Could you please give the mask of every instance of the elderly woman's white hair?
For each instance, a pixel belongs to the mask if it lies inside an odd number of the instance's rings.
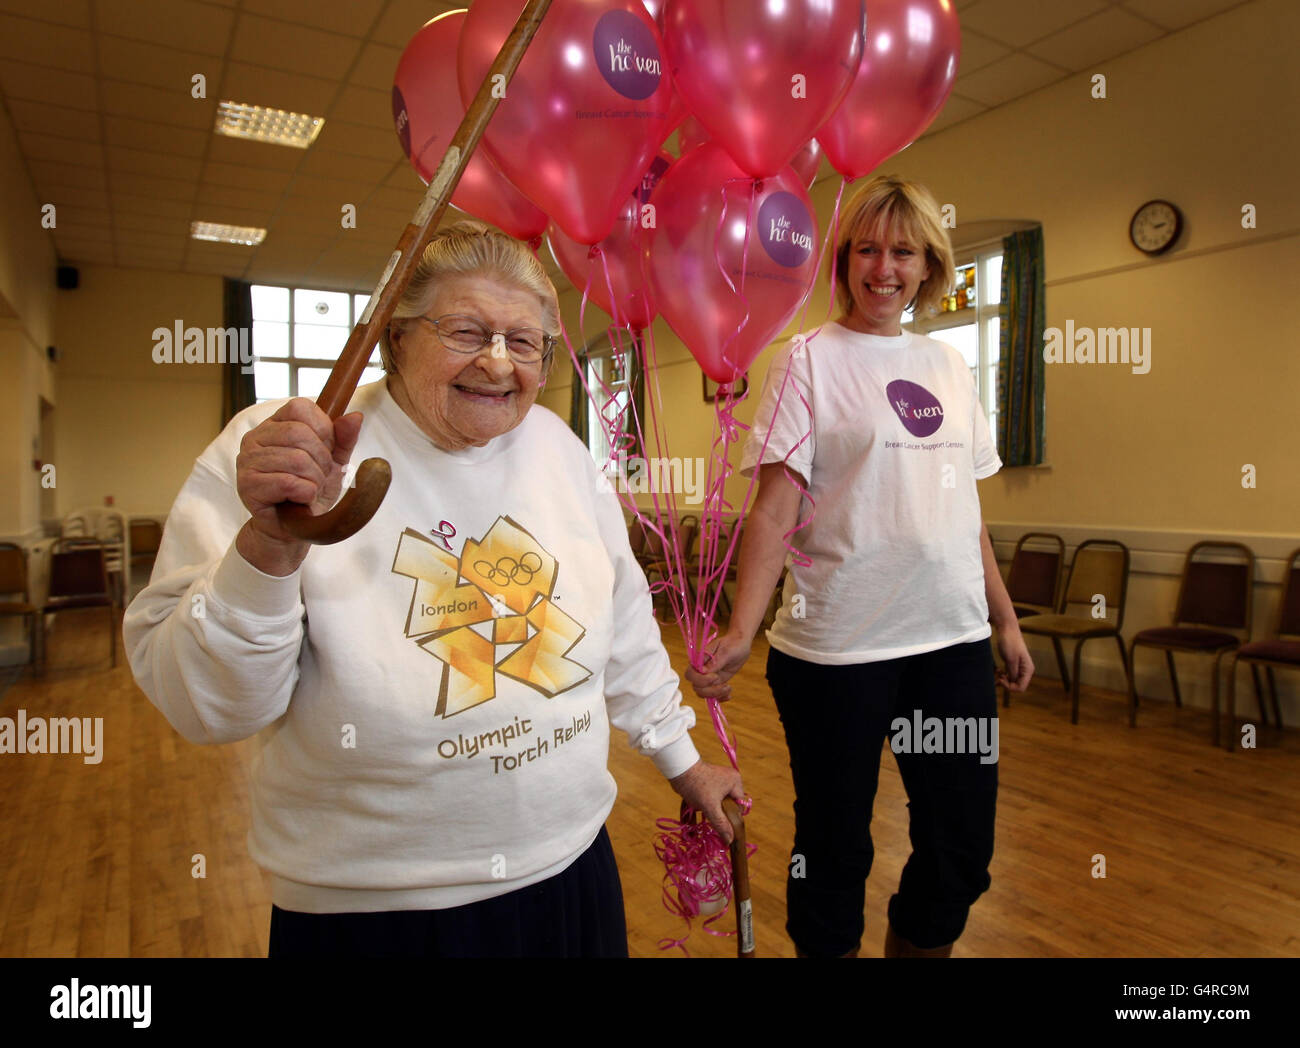
[[[526,244],[477,221],[465,220],[438,231],[427,246],[405,291],[395,309],[387,330],[382,333],[378,343],[385,372],[396,372],[389,335],[404,330],[405,321],[425,314],[432,306],[439,280],[452,276],[472,275],[489,277],[536,293],[542,305],[543,331],[557,337],[561,334],[560,315],[557,292],[541,264]],[[551,359],[548,355],[544,367],[549,370]]]

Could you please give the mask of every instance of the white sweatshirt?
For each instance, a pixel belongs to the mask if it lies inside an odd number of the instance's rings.
[[[440,451],[397,406],[382,381],[358,389],[350,407],[366,416],[352,464],[377,454],[392,463],[394,483],[375,517],[356,536],[336,545],[314,547],[296,574],[278,579],[249,566],[232,545],[248,514],[236,494],[235,461],[242,436],[285,403],[267,403],[242,411],[201,455],[170,513],[150,584],[127,610],[123,631],[132,669],[143,691],[183,736],[195,743],[226,743],[262,732],[252,785],[251,855],[272,875],[273,902],[282,908],[315,913],[448,908],[504,894],[560,873],[594,840],[613,805],[617,787],[606,766],[611,724],[671,779],[699,760],[688,733],[694,722],[661,643],[644,575],[632,555],[621,510],[582,444],[553,413],[535,405],[518,427],[481,448]]]

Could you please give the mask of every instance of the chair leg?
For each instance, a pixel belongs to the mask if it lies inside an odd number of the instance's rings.
[[[1136,655],[1139,646],[1135,641],[1132,648],[1132,663],[1131,667],[1125,655],[1122,639],[1117,633],[1116,637],[1120,644],[1121,657],[1124,662],[1128,686],[1129,719],[1130,727],[1136,728],[1138,698],[1136,688],[1136,675],[1135,671]]]
[[[1236,679],[1238,664],[1238,657],[1234,652],[1229,658],[1227,666],[1227,705],[1230,712],[1235,709],[1235,699]],[[1216,688],[1213,693],[1212,716],[1212,743],[1216,748],[1221,742],[1221,719],[1218,692]]]
[[[1221,651],[1216,654],[1213,665],[1212,688],[1212,708],[1217,720],[1217,712],[1220,707],[1220,669],[1224,655],[1230,653],[1226,651]]]
[[[1071,720],[1072,724],[1078,724],[1081,650],[1086,638],[1079,640],[1075,648],[1073,658],[1072,705]]]
[[[1236,726],[1236,705],[1235,682],[1230,676],[1227,705],[1227,730],[1226,747],[1229,754],[1234,750]],[[1251,663],[1252,675],[1257,672],[1256,664]],[[1218,741],[1218,725],[1216,717],[1216,725],[1215,740]],[[1235,678],[1235,662],[1232,674]]]
[[[1166,660],[1176,707],[1182,708],[1181,696],[1177,677],[1173,652],[1169,650],[1165,651]]]
[[[1266,672],[1275,719],[1278,730],[1282,730],[1282,722],[1274,674],[1272,665],[1266,666]]]
[[[1264,698],[1259,673],[1259,665],[1251,661],[1250,665],[1252,677],[1256,698],[1261,710],[1264,708]],[[1268,714],[1265,714],[1265,722]]]
[[[1070,676],[1066,667],[1066,662],[1061,642],[1058,637],[1052,637],[1052,641],[1054,648],[1063,687],[1066,692],[1069,692],[1071,688]]]
[[[116,656],[116,605],[110,604],[108,610],[109,626],[110,648],[111,665],[114,669],[117,665]]]

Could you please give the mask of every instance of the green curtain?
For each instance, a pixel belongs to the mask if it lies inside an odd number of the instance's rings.
[[[576,350],[577,361],[571,385],[570,412],[569,426],[585,445],[588,441],[588,398],[582,382],[587,372],[588,356],[586,350]]]
[[[247,332],[247,345],[251,352],[253,345],[253,320],[250,284],[225,277],[223,281],[223,324],[228,329],[233,328],[240,332]],[[254,374],[245,374],[240,359],[223,365],[223,426],[240,411],[256,402]],[[236,340],[237,345],[244,344],[241,338]]]
[[[1039,465],[1044,459],[1044,409],[1045,403],[1043,345],[1045,317],[1044,263],[1042,229],[1036,227],[1004,237],[1000,307],[1000,351],[998,375],[998,431],[996,435],[999,454],[1005,466]]]

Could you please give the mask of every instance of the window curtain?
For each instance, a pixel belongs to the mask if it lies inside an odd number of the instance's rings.
[[[588,444],[588,399],[583,383],[589,360],[589,353],[583,349],[575,351],[577,359],[571,385],[570,412],[570,428],[584,444]]]
[[[1024,466],[1040,464],[1044,459],[1044,409],[1045,403],[1043,345],[1045,317],[1044,263],[1042,229],[1036,227],[1004,237],[1000,308],[1000,350],[998,374],[998,450],[1005,466]]]
[[[233,344],[240,347],[246,344],[251,355],[253,348],[253,321],[251,295],[251,284],[226,277],[223,281],[223,322],[227,330],[234,328],[239,335]],[[256,402],[255,382],[253,373],[245,374],[237,352],[236,358],[223,365],[223,427],[240,411]]]

